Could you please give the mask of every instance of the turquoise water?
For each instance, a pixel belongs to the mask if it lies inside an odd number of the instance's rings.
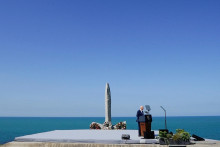
[[[100,123],[104,122],[104,117],[0,117],[0,144],[7,143],[5,142],[13,141],[15,137],[32,134],[42,132],[54,130],[88,129],[91,122],[95,121]],[[220,116],[197,116],[195,117],[167,117],[167,125],[169,130],[175,132],[175,129],[180,128],[184,129],[192,134],[195,134],[205,138],[220,140]],[[127,121],[127,129],[137,129],[136,117],[113,117],[112,120],[113,124],[114,124],[120,121]],[[164,128],[164,117],[153,117],[152,129],[156,130]]]

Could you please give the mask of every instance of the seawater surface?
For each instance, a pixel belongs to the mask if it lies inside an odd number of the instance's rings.
[[[104,117],[0,117],[0,145],[14,140],[15,137],[27,135],[37,133],[48,131],[57,130],[64,130],[85,129],[89,129],[90,122],[95,122],[104,123]],[[188,117],[167,117],[167,126],[169,130],[175,132],[175,130],[179,128],[183,129],[191,134],[195,134],[202,137],[212,139],[220,140],[220,116],[192,116]],[[137,129],[136,117],[112,117],[112,123],[114,124],[121,121],[127,121],[127,129]],[[164,117],[153,117],[152,128],[154,130],[163,129],[165,128]]]

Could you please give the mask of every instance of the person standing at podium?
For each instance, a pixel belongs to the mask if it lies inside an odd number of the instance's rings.
[[[144,107],[142,106],[139,107],[141,108],[137,111],[136,118],[137,118],[136,122],[138,122],[138,131],[140,137],[141,135],[140,126],[139,117],[144,115],[144,112],[143,111]]]

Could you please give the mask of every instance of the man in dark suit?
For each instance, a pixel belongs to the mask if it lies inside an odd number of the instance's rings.
[[[137,118],[136,122],[138,122],[138,131],[140,137],[141,135],[140,126],[139,117],[144,115],[143,109],[145,108],[142,106],[140,106],[140,108],[137,112],[136,116]]]

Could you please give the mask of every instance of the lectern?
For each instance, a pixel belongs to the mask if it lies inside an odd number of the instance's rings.
[[[150,114],[149,113],[150,108],[147,109],[149,109],[146,113],[145,115],[139,117],[139,120],[138,120],[140,124],[140,128],[141,136],[142,136],[146,139],[153,139],[155,138],[154,131],[151,131],[152,115]],[[145,107],[147,108],[146,105]]]

